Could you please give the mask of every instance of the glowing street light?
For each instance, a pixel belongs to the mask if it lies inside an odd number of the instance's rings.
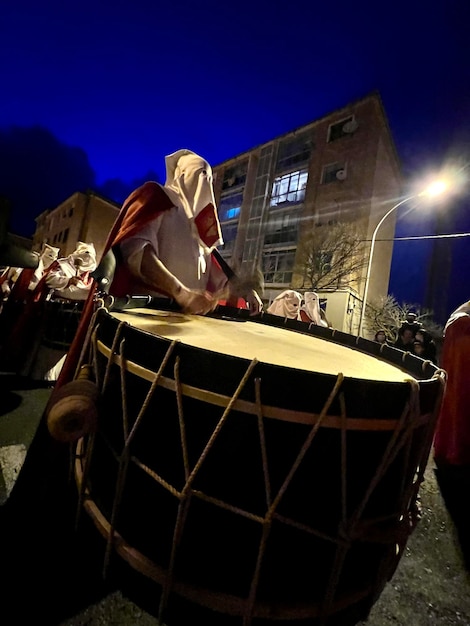
[[[367,300],[371,269],[376,237],[380,227],[388,216],[399,207],[409,200],[423,196],[432,197],[442,194],[448,187],[448,183],[442,180],[437,180],[432,183],[421,192],[416,194],[411,195],[403,199],[390,208],[378,223],[374,230],[371,241],[371,245],[368,262],[361,312],[359,324],[358,335],[361,335],[363,326]]]

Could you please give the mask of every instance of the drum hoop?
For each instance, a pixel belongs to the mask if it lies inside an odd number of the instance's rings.
[[[392,431],[396,429],[401,419],[386,419],[382,420],[365,418],[347,418],[346,422],[341,416],[325,415],[322,421],[322,427],[330,428],[339,430],[343,429],[357,431]],[[263,411],[263,417],[301,424],[314,425],[320,420],[320,414],[275,407],[267,405],[262,405]],[[96,341],[97,350],[109,360],[112,356],[112,363],[122,368],[124,360],[126,371],[150,382],[155,380],[155,372],[127,359],[123,359],[120,355],[112,354],[112,350],[100,340]],[[204,401],[210,404],[226,408],[231,401],[231,397],[221,394],[182,383],[180,387],[182,394],[193,399]],[[233,404],[233,410],[256,415],[260,412],[256,403],[237,398]],[[157,385],[175,393],[177,389],[177,384],[175,380],[161,375]],[[412,428],[419,428],[433,418],[431,412],[418,416],[413,422]]]

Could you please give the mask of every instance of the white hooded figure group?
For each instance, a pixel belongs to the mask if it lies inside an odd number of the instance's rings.
[[[0,282],[4,300],[8,299],[13,292],[13,298],[17,299],[19,298],[24,299],[25,295],[24,291],[33,292],[46,271],[58,257],[60,249],[49,245],[44,243],[41,252],[38,256],[38,266],[33,270],[17,267],[7,267],[2,274]],[[27,284],[23,284],[20,290],[18,288],[18,295],[15,295],[15,285],[19,284],[23,282],[20,278],[26,276]]]
[[[91,274],[97,267],[96,251],[93,243],[86,243],[78,241],[76,249],[71,254],[64,258],[58,259],[55,264],[51,267],[46,277],[46,284],[52,290],[50,295],[53,300],[58,298],[67,300],[78,301],[85,300],[93,282]]]
[[[328,327],[328,324],[323,317],[320,305],[318,294],[314,292],[307,292],[303,295],[296,290],[288,289],[280,293],[273,301],[267,310],[268,313],[289,319],[308,322],[321,326]]]
[[[93,243],[87,243],[78,241],[74,251],[66,257],[56,259],[50,267],[44,277],[44,288],[47,293],[45,300],[41,331],[31,351],[30,358],[23,368],[23,373],[35,380],[44,380],[52,383],[57,379],[63,364],[68,348],[65,341],[61,347],[60,341],[51,341],[73,334],[82,309],[76,307],[86,299],[93,283],[92,273],[97,267],[96,251]]]

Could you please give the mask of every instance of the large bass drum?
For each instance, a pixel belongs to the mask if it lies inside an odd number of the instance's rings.
[[[309,625],[355,624],[364,619],[393,574],[418,517],[417,496],[428,458],[444,384],[443,372],[434,365],[396,349],[339,332],[265,314],[250,319],[244,311],[229,319],[222,313],[204,317],[144,308],[118,312],[98,311],[93,322],[86,362],[92,363],[100,392],[98,428],[78,441],[75,467],[81,503],[105,538],[104,567],[107,572],[117,554],[154,583],[157,615],[171,626],[172,610],[180,602],[206,612],[216,624],[288,624],[306,620]]]

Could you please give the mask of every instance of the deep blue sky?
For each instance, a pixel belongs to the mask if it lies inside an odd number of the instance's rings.
[[[159,2],[155,0],[83,0],[73,3],[56,0],[19,0],[1,3],[0,18],[1,93],[0,98],[0,193],[13,196],[12,229],[31,235],[36,213],[61,201],[80,187],[94,187],[121,201],[128,188],[153,174],[164,181],[164,156],[184,146],[199,153],[213,165],[315,119],[375,90],[379,90],[406,176],[417,180],[430,171],[440,169],[450,158],[468,164],[470,121],[470,2],[466,0],[397,0],[393,3],[297,0],[281,3],[268,0]],[[111,178],[123,181],[120,191],[107,183]]]
[[[74,4],[60,0],[17,0],[2,4],[0,11],[0,43],[3,93],[0,105],[0,127],[42,125],[67,145],[84,148],[99,184],[112,177],[130,181],[154,169],[163,176],[163,156],[181,147],[190,147],[214,164],[328,113],[375,89],[380,91],[399,152],[407,167],[419,173],[425,160],[439,164],[467,126],[470,101],[470,51],[468,32],[470,15],[469,0],[397,1],[379,10],[377,2],[347,2],[321,3],[304,0],[280,3],[253,0],[230,3],[212,0],[165,3],[148,0],[82,0]]]

